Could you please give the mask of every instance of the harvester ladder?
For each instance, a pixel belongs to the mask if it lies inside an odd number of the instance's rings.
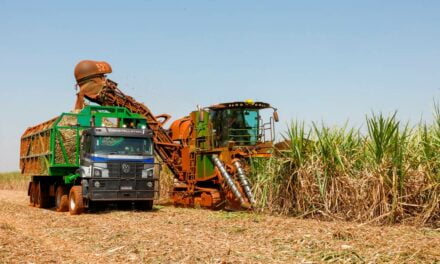
[[[195,152],[191,152],[190,155],[190,163],[189,170],[190,168],[187,178],[188,176],[188,182],[192,183],[191,184],[191,191],[194,191],[196,171],[196,157]]]

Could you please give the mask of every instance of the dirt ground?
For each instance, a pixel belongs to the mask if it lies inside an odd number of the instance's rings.
[[[151,212],[145,212],[109,210],[77,216],[71,216],[67,213],[58,213],[54,211],[29,207],[26,192],[0,190],[0,263],[112,263],[116,262],[153,263],[318,263],[322,262],[353,263],[375,263],[380,262],[405,263],[440,263],[440,230],[402,226],[379,227],[341,222],[326,222],[246,213],[216,212],[198,209],[188,209],[158,206]]]

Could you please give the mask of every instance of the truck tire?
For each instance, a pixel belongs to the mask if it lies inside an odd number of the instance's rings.
[[[136,201],[135,204],[135,208],[140,211],[149,211],[153,209],[153,200],[150,200],[146,201]]]
[[[29,198],[30,206],[36,207],[35,206],[36,199],[36,195],[35,191],[36,187],[34,182],[30,182],[29,191]]]
[[[35,207],[40,208],[48,208],[49,206],[49,198],[48,187],[46,184],[42,182],[38,182],[36,185],[36,196]]]
[[[83,200],[82,193],[82,187],[80,186],[73,186],[70,191],[69,198],[69,211],[71,215],[77,215],[81,214],[84,210]]]
[[[40,201],[41,201],[40,196],[40,186],[39,182],[34,182],[34,191],[33,189],[34,197],[34,206],[38,208],[41,208]]]
[[[65,212],[69,211],[69,202],[68,195],[64,186],[58,186],[56,190],[55,199],[55,203],[56,211],[59,212]]]

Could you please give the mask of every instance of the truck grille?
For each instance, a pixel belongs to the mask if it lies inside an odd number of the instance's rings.
[[[107,167],[109,171],[109,177],[116,178],[141,178],[142,176],[142,172],[144,165],[143,163],[129,162],[111,162],[107,164]]]

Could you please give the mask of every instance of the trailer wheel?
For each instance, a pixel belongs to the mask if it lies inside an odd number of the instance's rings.
[[[69,211],[71,215],[78,215],[82,213],[84,209],[82,193],[82,187],[80,186],[73,186],[70,191],[69,198]]]
[[[33,190],[34,196],[34,206],[38,208],[41,208],[41,203],[40,205],[41,200],[40,193],[40,183],[38,182],[34,182],[34,192]]]
[[[135,203],[135,207],[137,210],[144,211],[149,211],[153,209],[153,200],[149,200],[147,201],[136,201]]]
[[[36,190],[36,197],[35,206],[38,208],[47,208],[49,207],[49,203],[48,186],[45,184],[41,182],[37,182],[35,190]]]
[[[69,211],[69,202],[68,195],[66,191],[64,186],[58,186],[56,191],[55,200],[56,211],[59,212],[65,212]]]
[[[31,206],[35,207],[36,199],[36,195],[35,191],[36,187],[34,182],[30,182],[29,192],[29,196],[30,206]]]

